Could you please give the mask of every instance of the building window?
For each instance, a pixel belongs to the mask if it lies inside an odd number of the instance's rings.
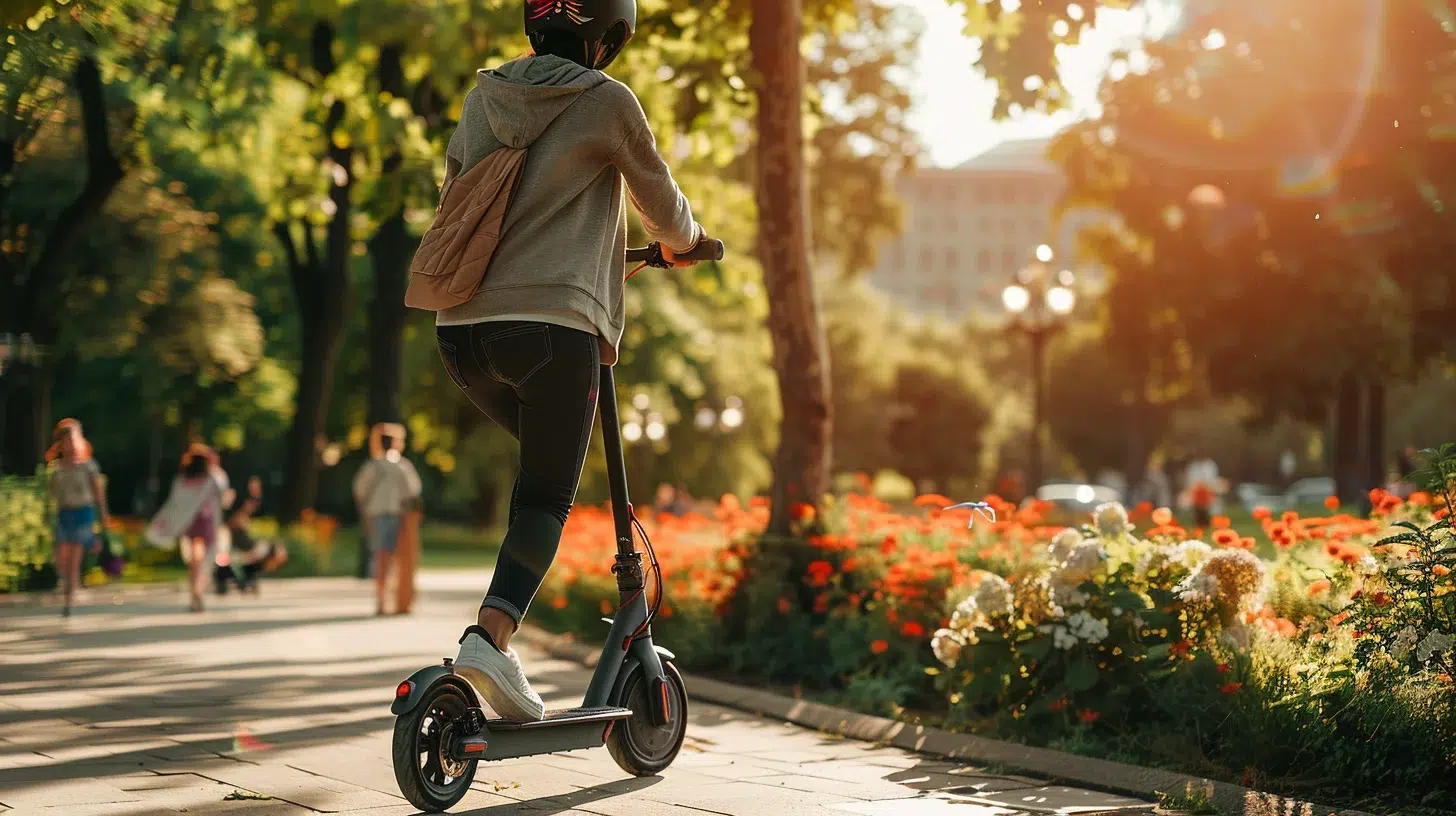
[[[945,265],[948,272],[955,272],[958,268],[958,251],[954,248],[948,248],[945,252]]]
[[[921,250],[920,266],[922,271],[930,271],[933,267],[933,254],[931,249],[926,248]]]
[[[981,249],[978,254],[977,259],[977,271],[984,275],[990,274],[994,271],[992,267],[992,254],[990,250],[986,249]]]
[[[1005,249],[1002,253],[1002,271],[1008,273],[1013,273],[1017,271],[1018,263],[1016,253],[1010,249]]]

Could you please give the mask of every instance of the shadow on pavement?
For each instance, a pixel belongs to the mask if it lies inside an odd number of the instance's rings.
[[[572,793],[496,805],[460,812],[458,816],[514,816],[525,813],[542,816],[549,816],[573,810],[592,803],[645,790],[663,781],[661,777],[634,777],[577,790]]]

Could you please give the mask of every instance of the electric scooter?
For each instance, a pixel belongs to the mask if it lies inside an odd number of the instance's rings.
[[[681,675],[671,661],[675,655],[652,641],[650,626],[662,597],[662,579],[655,554],[629,503],[613,368],[601,366],[600,407],[617,548],[613,569],[621,599],[614,618],[602,619],[611,627],[581,707],[549,711],[541,721],[521,722],[486,717],[481,699],[470,684],[454,673],[451,660],[419,670],[397,686],[391,711],[397,717],[393,734],[393,766],[400,790],[412,805],[430,814],[442,812],[459,802],[468,791],[480,762],[606,746],[622,770],[637,776],[652,776],[666,769],[675,759],[685,739],[688,697]],[[627,278],[646,267],[671,268],[656,243],[645,248],[628,250],[627,262],[641,263]],[[706,238],[681,260],[714,261],[724,258],[724,243]],[[643,564],[633,538],[634,525],[642,537],[654,573],[656,601],[649,607]]]

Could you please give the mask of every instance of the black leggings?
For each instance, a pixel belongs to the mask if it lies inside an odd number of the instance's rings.
[[[437,341],[446,372],[477,408],[519,441],[521,465],[512,494],[508,527],[483,607],[499,609],[520,623],[553,561],[574,500],[592,431],[600,381],[598,336],[558,325],[533,322],[486,322],[467,325],[437,327]]]

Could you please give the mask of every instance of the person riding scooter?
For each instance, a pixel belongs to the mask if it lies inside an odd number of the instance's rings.
[[[663,257],[676,265],[706,237],[658,150],[645,114],[633,90],[603,73],[632,38],[637,20],[635,0],[526,0],[525,27],[533,52],[493,70],[482,70],[463,103],[460,123],[448,145],[445,187],[493,153],[507,147],[526,151],[529,157],[504,217],[498,246],[473,300],[437,312],[437,340],[445,371],[476,407],[521,443],[521,465],[515,482],[509,524],[490,586],[473,625],[463,634],[454,668],[502,717],[528,721],[543,719],[545,709],[509,644],[555,557],[580,478],[596,412],[601,364],[614,364],[626,322],[623,265],[627,243],[625,200],[637,208],[649,238],[661,244]]]

